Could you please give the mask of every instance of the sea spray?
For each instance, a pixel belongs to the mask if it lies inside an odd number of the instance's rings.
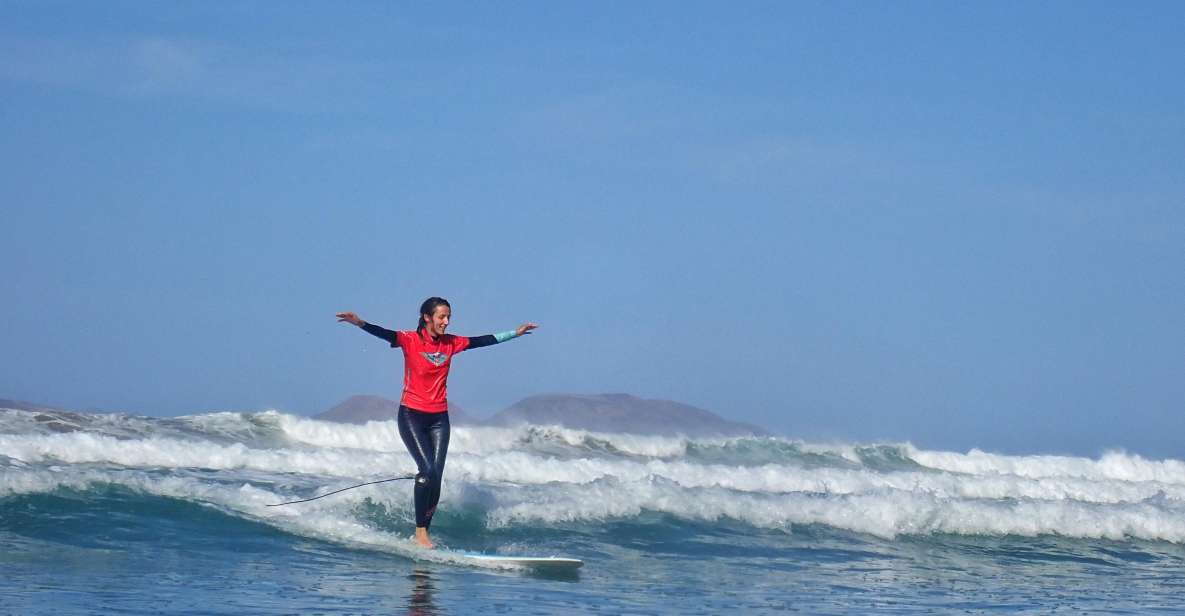
[[[794,532],[799,526],[820,525],[889,539],[933,534],[1055,536],[1185,542],[1185,464],[1175,460],[1153,461],[1114,451],[1096,459],[1055,456],[1008,456],[975,451],[964,453],[921,450],[909,444],[822,444],[772,437],[701,439],[596,433],[558,427],[526,425],[514,428],[455,427],[440,509],[477,512],[486,527],[622,523],[653,512],[696,523],[730,520],[757,528]],[[229,515],[242,516],[308,536],[354,544],[373,527],[350,508],[362,502],[380,503],[396,515],[409,516],[410,498],[400,487],[377,486],[338,495],[285,512],[263,511],[265,504],[306,498],[358,482],[415,471],[392,421],[357,425],[328,423],[279,413],[216,413],[167,419],[70,414],[70,429],[44,430],[45,416],[5,409],[0,412],[0,496],[117,484],[150,495],[208,504]]]

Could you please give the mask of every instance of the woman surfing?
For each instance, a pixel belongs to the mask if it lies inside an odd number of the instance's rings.
[[[339,321],[353,324],[403,350],[404,359],[403,390],[397,417],[399,434],[417,466],[418,472],[415,478],[414,497],[416,523],[415,540],[427,549],[435,547],[429,537],[429,526],[439,500],[450,431],[447,397],[447,378],[453,356],[465,350],[489,346],[524,335],[539,327],[533,323],[525,323],[514,330],[475,337],[465,337],[446,334],[451,318],[451,307],[448,301],[439,297],[431,297],[421,304],[419,321],[415,331],[393,331],[368,323],[350,311],[336,314]]]

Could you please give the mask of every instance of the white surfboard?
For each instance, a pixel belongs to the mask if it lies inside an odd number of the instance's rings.
[[[486,563],[513,565],[532,568],[565,569],[576,569],[583,565],[583,560],[562,557],[512,556],[486,554],[470,552],[460,553],[462,557]]]

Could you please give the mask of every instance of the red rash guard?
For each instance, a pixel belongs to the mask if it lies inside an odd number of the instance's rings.
[[[474,337],[457,336],[446,334],[437,339],[426,333],[421,334],[417,331],[392,331],[363,321],[361,325],[363,330],[390,343],[392,347],[399,347],[403,350],[405,365],[401,405],[413,410],[431,413],[440,413],[448,411],[447,396],[447,380],[452,356],[465,350],[493,345],[517,336],[515,330],[494,335],[485,335]]]
[[[397,331],[392,346],[402,347],[405,365],[401,404],[411,409],[431,413],[447,412],[447,382],[452,356],[470,347],[470,338],[446,334],[438,338],[416,332]]]

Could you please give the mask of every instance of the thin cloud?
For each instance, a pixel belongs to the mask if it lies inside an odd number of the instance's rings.
[[[523,141],[551,151],[571,153],[582,158],[612,157],[617,164],[707,179],[723,187],[783,191],[810,186],[862,184],[892,185],[897,184],[919,185],[952,173],[957,162],[928,160],[923,147],[867,142],[843,142],[810,136],[771,132],[767,119],[787,113],[775,102],[756,99],[724,100],[718,95],[653,83],[619,84],[545,102],[518,115],[517,133]]]
[[[388,98],[414,90],[407,81],[370,62],[321,57],[302,50],[271,50],[255,49],[212,40],[152,37],[79,41],[44,38],[0,37],[0,79],[83,91],[106,96],[134,98],[171,97],[275,111],[358,111],[372,104],[375,98]]]

